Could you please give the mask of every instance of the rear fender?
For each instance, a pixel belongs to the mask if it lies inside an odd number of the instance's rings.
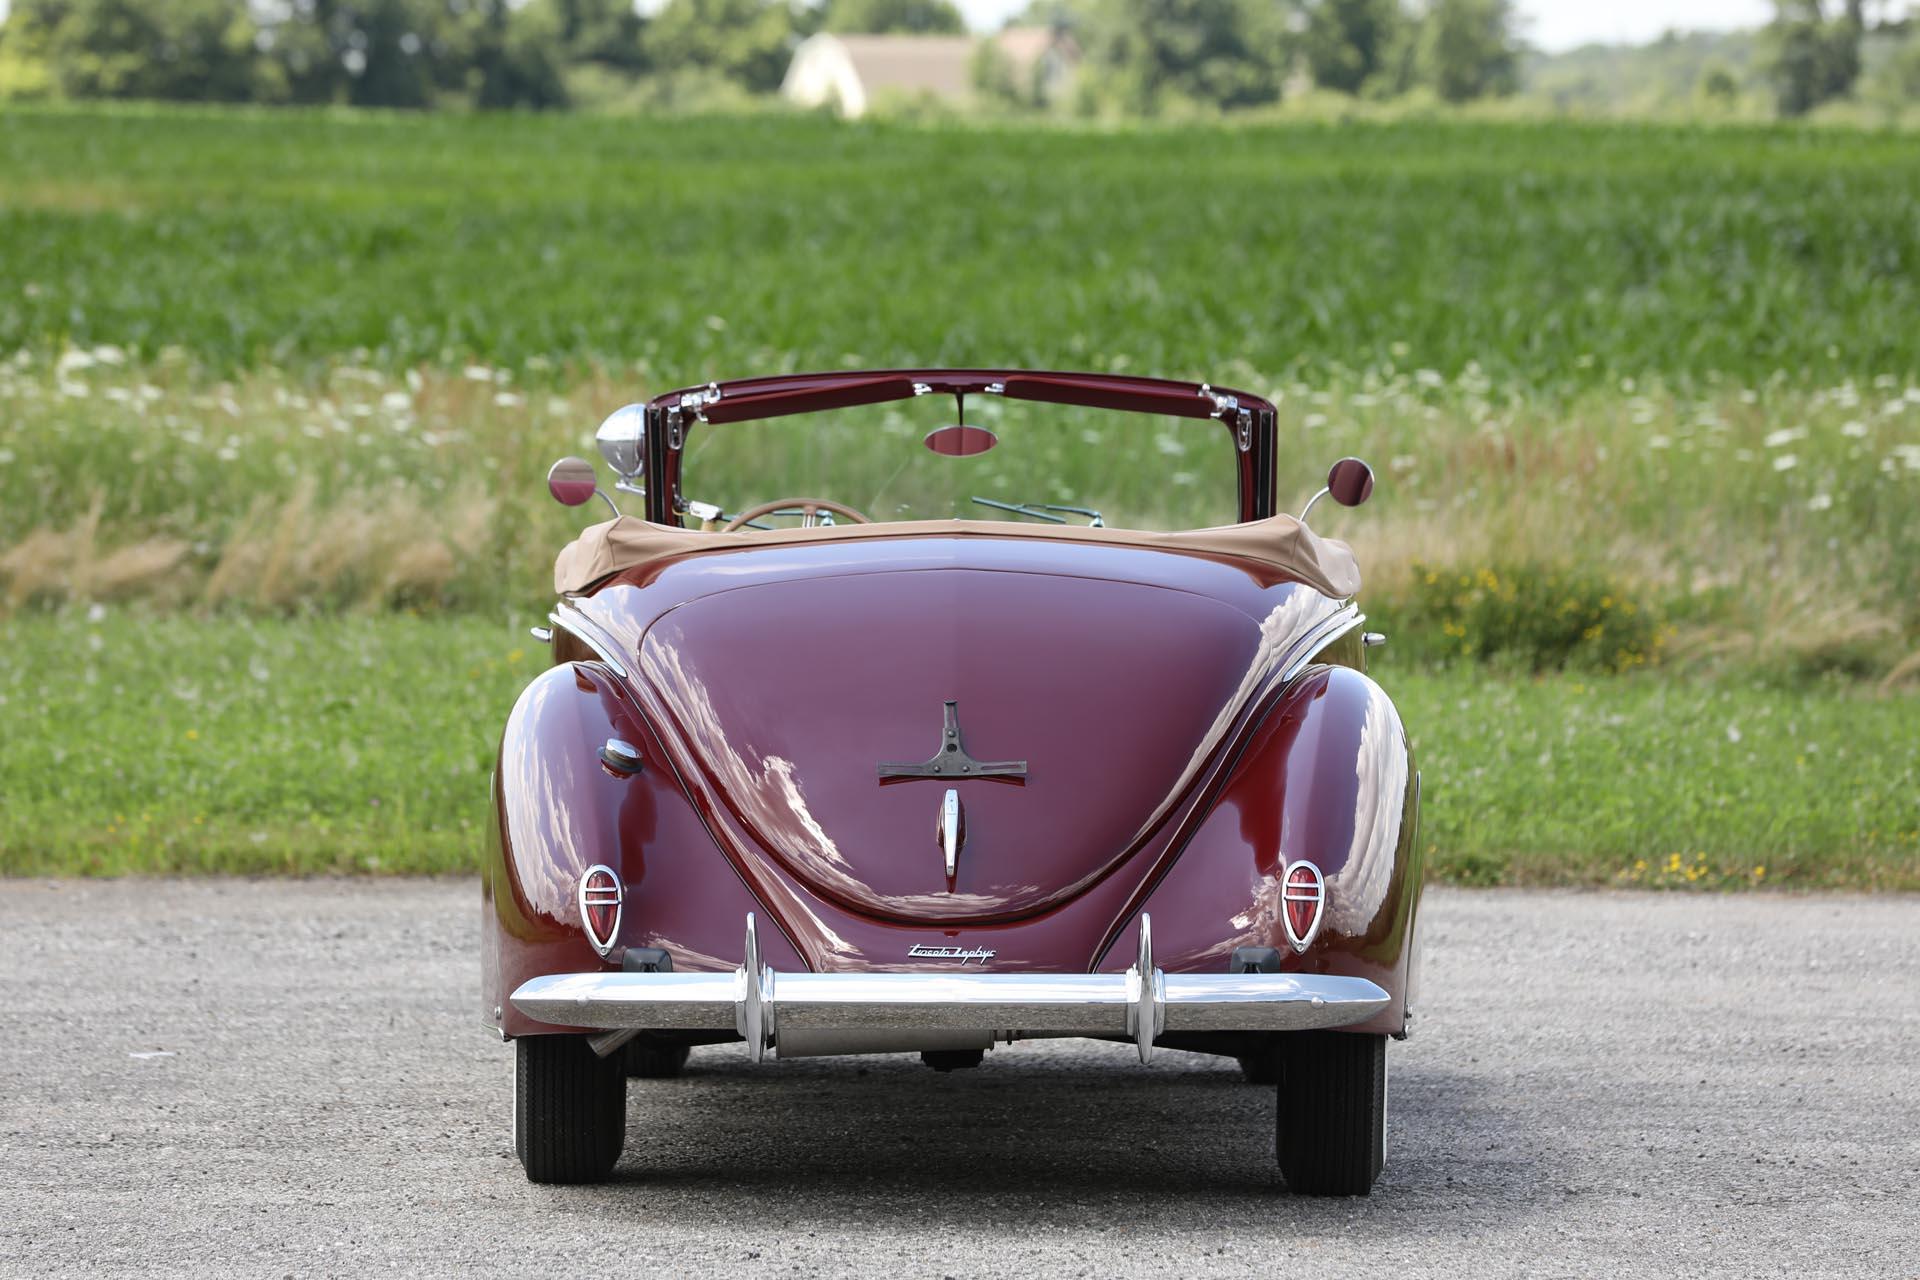
[[[619,969],[626,947],[662,947],[680,971],[726,971],[740,964],[746,915],[756,905],[691,808],[656,739],[613,674],[596,662],[556,664],[529,683],[507,719],[492,782],[494,817],[483,862],[482,969],[486,1021],[508,1036],[570,1029],[535,1022],[514,1010],[507,998],[522,982],[538,975]],[[585,935],[577,899],[580,876],[599,863],[618,874],[625,892],[619,928],[606,958],[599,955]],[[639,773],[624,776],[604,766],[597,753],[610,737],[637,746],[643,759]],[[760,930],[764,959],[777,968],[797,966],[797,955],[763,911]]]
[[[1218,972],[1228,968],[1237,947],[1275,947],[1283,971],[1362,977],[1383,986],[1394,998],[1385,1011],[1351,1030],[1400,1034],[1405,1028],[1413,930],[1424,864],[1418,840],[1419,780],[1402,720],[1383,689],[1360,671],[1338,666],[1310,668],[1282,695],[1253,735],[1209,815],[1143,906],[1152,915],[1155,962],[1166,972]],[[1291,946],[1282,923],[1281,885],[1286,868],[1302,858],[1315,864],[1324,876],[1327,900],[1320,928],[1303,953]]]

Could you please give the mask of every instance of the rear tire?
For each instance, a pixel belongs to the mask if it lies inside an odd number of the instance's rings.
[[[675,1078],[681,1075],[690,1053],[687,1045],[662,1045],[633,1040],[624,1047],[622,1058],[625,1075],[630,1078],[651,1079]]]
[[[1257,1085],[1276,1086],[1280,1078],[1280,1057],[1281,1049],[1279,1044],[1266,1044],[1250,1053],[1239,1055],[1237,1059],[1246,1082]]]
[[[1322,1196],[1367,1196],[1383,1166],[1386,1105],[1386,1036],[1322,1031],[1288,1034],[1280,1060],[1280,1078],[1277,1089],[1276,1148],[1278,1163],[1289,1189],[1296,1194]]]
[[[596,1056],[581,1035],[539,1035],[516,1039],[515,1150],[530,1181],[545,1183],[585,1183],[603,1180],[617,1161],[624,1142],[626,1088],[621,1059],[615,1054],[603,1059]]]

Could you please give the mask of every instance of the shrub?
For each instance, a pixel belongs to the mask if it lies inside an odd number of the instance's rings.
[[[1438,658],[1463,658],[1515,665],[1537,672],[1565,669],[1623,672],[1657,661],[1673,630],[1661,620],[1659,610],[1617,579],[1594,570],[1525,563],[1474,568],[1446,568],[1416,563],[1407,597],[1397,612],[1416,651]]]

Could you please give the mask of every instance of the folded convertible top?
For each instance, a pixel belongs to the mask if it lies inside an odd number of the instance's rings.
[[[560,552],[555,563],[555,590],[563,595],[581,592],[610,575],[664,557],[819,542],[837,542],[876,538],[985,537],[1097,543],[1236,557],[1265,565],[1335,598],[1353,597],[1360,588],[1360,572],[1350,547],[1341,541],[1321,537],[1290,515],[1279,515],[1257,521],[1189,531],[1159,532],[1113,528],[1025,525],[1007,521],[934,520],[724,532],[674,528],[627,516],[589,526]]]

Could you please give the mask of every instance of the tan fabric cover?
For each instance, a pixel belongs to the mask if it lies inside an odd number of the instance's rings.
[[[1233,556],[1266,565],[1338,599],[1357,595],[1361,577],[1352,551],[1344,541],[1322,538],[1291,516],[1279,515],[1263,520],[1213,528],[1165,533],[1124,529],[1031,525],[1000,521],[934,520],[805,528],[711,532],[663,526],[627,516],[589,526],[559,553],[555,565],[555,590],[563,594],[579,593],[606,576],[658,558],[704,552],[876,538],[943,537],[1033,538],[1054,541],[1100,543]]]

